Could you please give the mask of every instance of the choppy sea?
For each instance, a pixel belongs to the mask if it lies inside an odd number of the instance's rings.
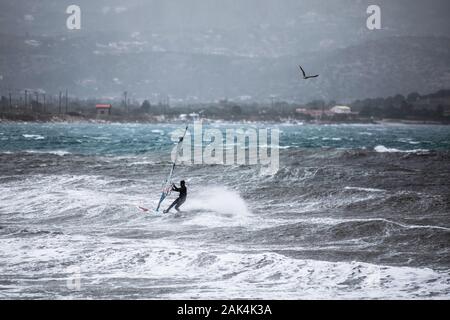
[[[450,126],[390,125],[325,125],[210,124],[205,126],[223,131],[228,128],[280,128],[279,171],[268,174],[260,165],[229,165],[181,164],[175,169],[174,181],[187,180],[188,197],[181,213],[159,214],[139,210],[137,206],[154,208],[158,201],[162,183],[170,168],[170,153],[174,145],[169,134],[181,126],[177,124],[0,124],[0,299],[167,299],[190,298],[343,299],[450,299]],[[162,206],[166,206],[175,198],[173,193]]]

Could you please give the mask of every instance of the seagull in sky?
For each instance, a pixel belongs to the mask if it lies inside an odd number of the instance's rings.
[[[304,70],[301,65],[297,66],[299,67],[303,75],[303,79],[308,80],[306,79],[315,78],[319,76],[320,75],[307,76]]]

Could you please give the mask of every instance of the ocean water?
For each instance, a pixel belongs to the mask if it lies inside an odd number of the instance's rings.
[[[183,126],[173,124],[0,124],[0,299],[168,299],[191,298],[346,299],[450,299],[450,126],[390,125],[320,125],[211,124],[207,126],[222,130],[229,128],[280,128],[280,169],[271,175],[259,165],[179,165],[175,172],[175,180],[187,180],[188,198],[181,213],[159,214],[142,212],[137,206],[154,208],[158,200],[162,182],[169,171],[171,150],[175,146],[169,134]],[[176,197],[172,194],[162,207],[166,206]]]

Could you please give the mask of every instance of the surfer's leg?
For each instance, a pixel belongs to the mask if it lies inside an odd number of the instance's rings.
[[[177,202],[177,206],[176,204],[175,208],[178,212],[179,211],[180,211],[179,209],[181,205],[185,202],[186,198],[180,198],[176,199],[180,201]]]
[[[164,213],[167,213],[178,203],[179,199],[178,197],[176,200],[174,200],[172,204],[165,210],[164,209]]]

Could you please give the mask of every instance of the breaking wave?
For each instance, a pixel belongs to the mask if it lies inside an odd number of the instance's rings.
[[[380,145],[378,146],[377,146],[373,149],[377,152],[384,153],[390,153],[388,152],[395,153],[418,153],[418,154],[422,153],[427,153],[431,150],[423,149],[419,149],[405,150],[401,150],[394,148],[388,148],[384,146]]]
[[[181,213],[142,212],[137,206],[154,208],[158,202],[161,186],[170,167],[171,142],[164,133],[173,131],[170,126],[96,125],[91,126],[73,126],[63,135],[65,127],[53,130],[30,126],[17,129],[15,135],[2,128],[9,143],[0,145],[0,255],[6,263],[1,265],[0,272],[7,281],[0,282],[2,298],[181,298],[388,298],[447,298],[450,294],[449,259],[450,227],[448,217],[450,210],[450,152],[445,148],[447,129],[415,133],[417,128],[394,134],[375,126],[283,127],[280,167],[277,173],[267,174],[261,166],[177,165],[173,181],[186,179],[189,195]],[[71,275],[70,267],[80,267],[82,275],[82,291],[67,290],[66,281]],[[45,139],[21,136],[30,132],[42,135]],[[165,209],[175,198],[175,192],[162,204]],[[420,142],[410,151],[411,141]]]

